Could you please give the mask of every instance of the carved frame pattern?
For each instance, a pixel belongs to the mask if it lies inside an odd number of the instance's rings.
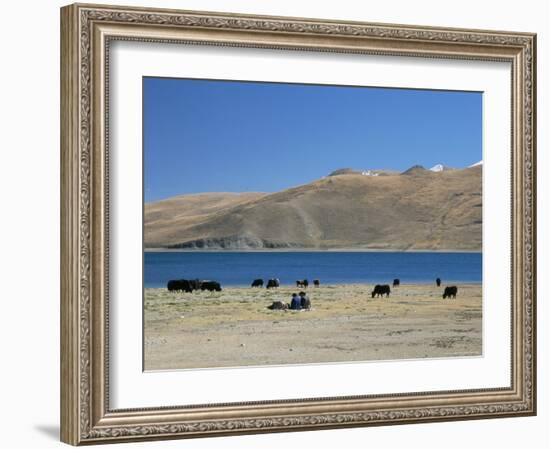
[[[281,431],[510,416],[533,415],[536,411],[536,316],[535,151],[535,68],[536,37],[532,34],[358,23],[342,23],[318,20],[84,5],[70,5],[62,10],[62,278],[62,310],[62,440],[72,444]],[[98,53],[106,59],[110,39],[123,39],[247,47],[282,48],[303,51],[329,51],[428,57],[511,61],[513,66],[513,105],[512,136],[514,175],[513,187],[514,261],[513,313],[516,318],[514,364],[513,369],[520,377],[512,379],[513,389],[476,391],[390,395],[395,401],[374,409],[368,407],[368,401],[380,401],[379,397],[325,398],[238,404],[242,408],[258,409],[257,417],[240,414],[224,417],[224,405],[214,408],[212,419],[193,419],[193,408],[149,409],[130,411],[108,410],[108,342],[105,335],[108,324],[106,300],[97,296],[108,280],[98,283],[96,276],[108,265],[105,251],[97,250],[107,212],[100,197],[109,193],[97,187],[106,183],[107,173],[97,168],[94,155],[106,147],[99,145],[95,128],[101,125],[94,116],[105,95],[105,84],[98,84]],[[341,407],[342,401],[362,400],[355,412]],[[304,412],[295,406],[311,403],[319,407],[318,413]],[[150,37],[135,33],[135,26],[149,30],[160,29],[161,35],[151,33]],[[179,28],[192,37],[165,37],[162,33],[177,34]],[[116,35],[100,29],[101,24],[117,27]],[[423,400],[422,405],[412,407],[406,401]],[[202,32],[197,41],[192,38],[194,28]],[[223,39],[218,39],[217,30],[223,31]],[[108,127],[100,137],[108,136]],[[144,421],[135,423],[137,415]]]

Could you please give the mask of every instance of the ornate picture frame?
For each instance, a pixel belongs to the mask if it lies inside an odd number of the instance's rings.
[[[426,27],[218,13],[75,4],[61,8],[61,440],[72,445],[115,442],[382,425],[534,415],[536,411],[536,205],[536,35],[527,33]],[[135,409],[114,409],[110,408],[109,365],[109,183],[108,60],[110,45],[116,40],[214,45],[224,47],[238,47],[470,60],[510,62],[512,69],[511,99],[512,197],[511,379],[509,388],[482,389],[282,400]]]

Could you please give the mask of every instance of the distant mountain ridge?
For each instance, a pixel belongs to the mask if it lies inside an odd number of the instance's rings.
[[[145,204],[144,217],[144,239],[146,248],[166,248],[232,250],[277,249],[359,249],[382,250],[461,250],[480,251],[482,235],[482,198],[481,194],[482,164],[470,168],[432,171],[420,166],[412,167],[401,174],[380,170],[356,171],[352,169],[343,169],[311,183],[274,193],[209,193],[177,196],[166,200]]]

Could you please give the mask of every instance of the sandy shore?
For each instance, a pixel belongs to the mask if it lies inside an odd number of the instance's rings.
[[[278,289],[226,288],[220,292],[170,293],[165,289],[145,289],[144,332],[145,370],[289,364],[463,356],[480,356],[482,351],[482,311],[481,284],[458,284],[459,292],[457,299],[441,299],[443,287],[404,284],[393,289],[390,298],[371,298],[372,285],[352,285],[324,286],[307,289],[312,302],[312,311],[271,311],[266,307],[276,300],[288,301],[297,288],[283,287]]]

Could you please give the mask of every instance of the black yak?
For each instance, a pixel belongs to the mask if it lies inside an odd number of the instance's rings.
[[[206,290],[211,291],[218,291],[218,292],[222,290],[220,283],[216,281],[212,281],[208,280],[209,281],[202,281],[200,287],[202,291]]]
[[[456,286],[450,286],[446,287],[445,288],[443,295],[442,294],[443,299],[448,298],[456,298],[458,289],[457,288]]]
[[[280,286],[280,284],[279,279],[275,279],[277,278],[273,279],[269,279],[266,286],[267,289],[274,288],[276,288]]]
[[[376,295],[381,297],[386,294],[386,298],[390,296],[390,286],[386,284],[384,285],[376,285],[373,290],[371,294],[373,299]]]
[[[172,292],[173,291],[181,291],[188,292],[188,293],[193,291],[193,287],[189,281],[185,279],[182,279],[178,280],[172,280],[168,281],[167,286],[168,291]]]
[[[263,287],[264,281],[261,279],[256,279],[252,282],[251,287]]]

